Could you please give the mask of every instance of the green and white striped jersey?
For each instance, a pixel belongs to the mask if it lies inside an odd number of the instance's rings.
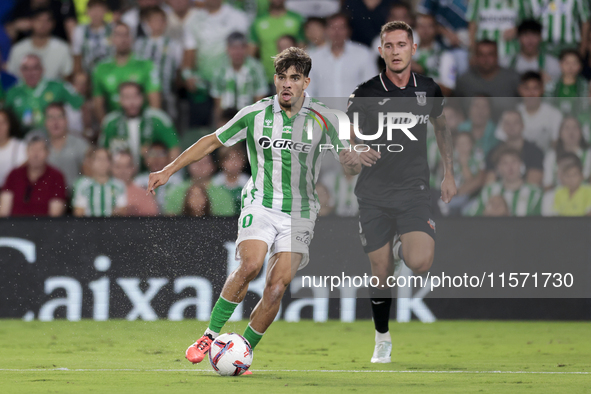
[[[530,0],[472,0],[468,2],[467,19],[477,24],[476,40],[488,39],[497,42],[499,51],[499,56],[504,57],[512,54],[518,52],[518,45],[517,40],[505,41],[503,38],[503,32],[508,29],[515,28],[521,20],[528,18],[532,15]]]
[[[581,25],[590,18],[590,13],[588,0],[531,0],[533,14],[541,23],[543,27],[542,36],[543,42],[557,45],[572,44],[578,45],[581,40]]]
[[[215,132],[220,141],[226,146],[231,146],[245,139],[252,175],[242,192],[242,207],[253,204],[284,212],[296,217],[315,219],[320,206],[315,191],[315,186],[319,173],[322,156],[329,149],[338,158],[337,150],[350,147],[348,142],[339,140],[335,125],[337,121],[335,115],[325,113],[326,107],[318,101],[310,97],[306,94],[301,110],[290,119],[280,107],[277,96],[269,97],[243,109],[229,122]]]
[[[101,184],[89,177],[82,177],[75,184],[72,204],[74,208],[84,208],[86,217],[107,217],[112,216],[114,210],[118,208],[123,208],[127,206],[127,196],[125,183],[111,177],[106,183]]]
[[[158,71],[162,88],[163,94],[170,94],[175,80],[177,71],[180,67],[183,53],[181,44],[167,37],[163,36],[158,38],[148,37],[141,37],[137,39],[133,49],[137,59],[151,60]]]
[[[466,213],[470,216],[478,216],[483,214],[488,201],[492,196],[499,195],[503,196],[508,206],[511,216],[520,216],[541,215],[541,210],[542,190],[538,187],[534,185],[524,183],[519,189],[513,191],[505,189],[500,181],[484,186],[479,197],[468,209]]]
[[[76,26],[72,38],[72,54],[75,56],[81,55],[82,59],[82,65],[85,71],[90,73],[99,62],[105,59],[113,54],[113,48],[110,41],[110,37],[112,30],[112,25],[107,24],[94,32],[88,24]]]

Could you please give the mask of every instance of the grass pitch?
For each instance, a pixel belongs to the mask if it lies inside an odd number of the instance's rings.
[[[0,324],[0,393],[7,393],[197,393],[332,393],[353,392],[376,393],[518,393],[525,392],[548,393],[591,393],[591,324],[584,322],[515,322],[441,321],[431,324],[414,323],[390,324],[394,345],[392,364],[373,364],[369,362],[373,349],[373,326],[370,321],[313,323],[307,320],[297,323],[275,322],[254,352],[253,376],[221,377],[215,374],[208,362],[193,366],[184,359],[184,350],[206,329],[206,323],[193,321],[173,322],[84,321],[78,322],[55,321],[50,323],[3,320]],[[224,331],[242,333],[247,322],[227,323]]]

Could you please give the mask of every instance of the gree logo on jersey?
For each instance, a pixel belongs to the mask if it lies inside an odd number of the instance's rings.
[[[263,149],[268,149],[270,148],[280,150],[286,150],[305,153],[309,153],[312,149],[312,145],[307,143],[299,142],[295,142],[291,140],[287,139],[275,139],[273,140],[266,136],[262,136],[264,137],[259,138],[258,143]]]

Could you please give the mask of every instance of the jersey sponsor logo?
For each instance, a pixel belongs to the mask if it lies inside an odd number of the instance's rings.
[[[258,139],[259,145],[264,149],[270,149],[268,148],[279,150],[286,150],[305,153],[309,153],[312,149],[312,145],[307,143],[299,142],[295,142],[291,140],[287,139],[275,139],[273,140],[268,137],[264,136]]]
[[[428,103],[427,102],[426,92],[421,92],[417,91],[415,93],[417,97],[417,104],[420,106],[424,106]]]

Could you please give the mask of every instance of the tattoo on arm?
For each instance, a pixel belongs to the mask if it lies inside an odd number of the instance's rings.
[[[446,116],[442,115],[437,118],[431,118],[434,128],[437,142],[442,159],[444,167],[445,175],[449,175],[453,177],[453,141],[451,133],[448,129],[447,130],[445,117]]]

